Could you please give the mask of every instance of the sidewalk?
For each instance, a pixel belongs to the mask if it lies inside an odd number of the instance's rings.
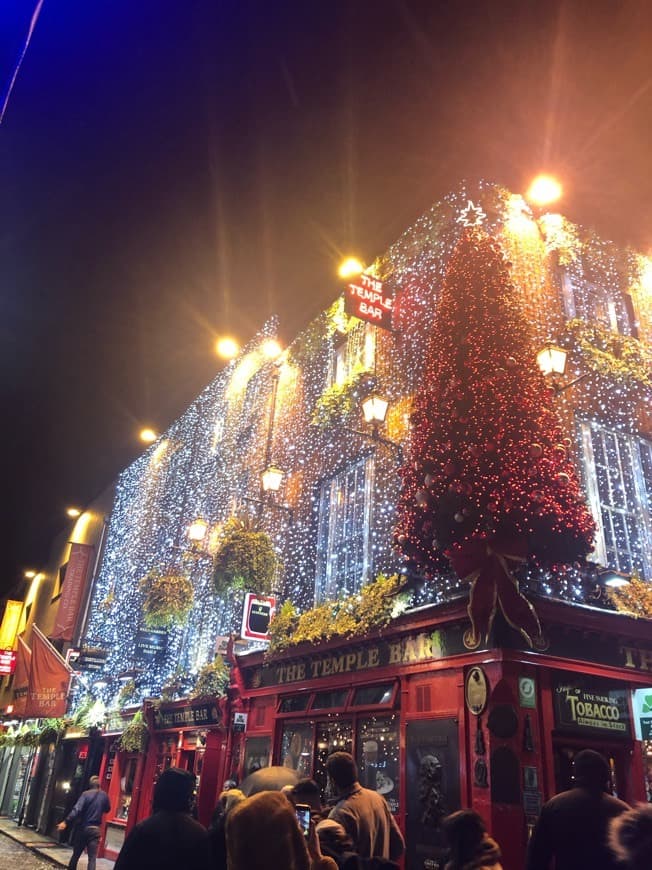
[[[29,849],[36,854],[50,861],[54,864],[63,867],[67,867],[73,849],[66,844],[60,844],[56,841],[37,832],[30,828],[20,826],[13,820],[6,817],[0,817],[0,833],[5,835]],[[114,862],[109,859],[97,859],[97,870],[113,870]],[[84,851],[78,863],[78,870],[87,870],[87,857]]]

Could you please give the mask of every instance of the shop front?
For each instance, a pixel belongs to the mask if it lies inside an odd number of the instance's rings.
[[[172,766],[191,772],[195,778],[197,815],[203,824],[208,825],[225,777],[224,769],[227,745],[227,733],[224,726],[225,718],[225,702],[212,698],[200,699],[148,705],[147,713],[150,732],[143,777],[142,794],[137,811],[136,821],[146,818],[151,812],[154,786],[163,771]]]
[[[581,748],[595,748],[606,754],[612,771],[611,791],[629,802],[646,799],[645,743],[635,733],[632,711],[634,690],[652,681],[640,662],[647,663],[646,628],[620,615],[542,601],[541,610],[547,646],[534,652],[499,618],[489,646],[471,651],[464,646],[464,632],[468,625],[463,605],[418,612],[418,618],[405,614],[384,636],[301,648],[271,658],[259,652],[237,656],[246,726],[233,745],[239,778],[269,764],[283,764],[319,782],[325,803],[333,800],[324,768],[329,753],[338,750],[350,751],[357,760],[362,784],[383,794],[407,837],[406,867],[433,870],[444,865],[445,855],[440,823],[444,816],[461,807],[474,807],[502,845],[506,870],[522,868],[527,840],[544,801],[569,785],[573,757]],[[646,732],[652,742],[652,696],[649,692],[650,731]],[[652,647],[649,643],[649,666],[652,671]]]

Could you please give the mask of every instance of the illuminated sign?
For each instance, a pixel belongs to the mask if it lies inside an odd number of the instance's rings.
[[[253,640],[268,640],[269,624],[275,612],[276,598],[260,596],[252,593],[246,593],[241,634],[243,638]]]
[[[23,601],[7,600],[5,610],[2,622],[0,626],[0,649],[8,650],[14,646],[15,641],[20,621],[22,615],[23,605]]]
[[[16,652],[10,649],[0,649],[0,675],[9,675],[14,673],[16,665]]]
[[[629,709],[628,689],[600,680],[590,680],[577,676],[568,681],[564,680],[556,685],[554,694],[555,720],[558,728],[579,733],[597,733],[615,736],[629,737],[631,732]]]
[[[386,295],[383,291],[383,283],[369,275],[362,273],[347,285],[345,296],[345,311],[349,315],[371,323],[384,329],[391,330],[392,312],[393,301],[391,296]]]

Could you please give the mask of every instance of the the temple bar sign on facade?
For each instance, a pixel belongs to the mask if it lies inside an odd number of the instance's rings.
[[[392,326],[392,297],[384,292],[383,282],[363,272],[347,285],[345,296],[345,311],[349,315],[371,323],[384,329],[391,330]]]

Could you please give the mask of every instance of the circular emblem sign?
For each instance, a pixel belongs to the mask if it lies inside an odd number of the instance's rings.
[[[469,711],[475,715],[479,715],[485,710],[487,703],[489,691],[488,681],[484,672],[481,667],[475,666],[470,669],[467,675],[465,685],[465,693],[466,703]]]

